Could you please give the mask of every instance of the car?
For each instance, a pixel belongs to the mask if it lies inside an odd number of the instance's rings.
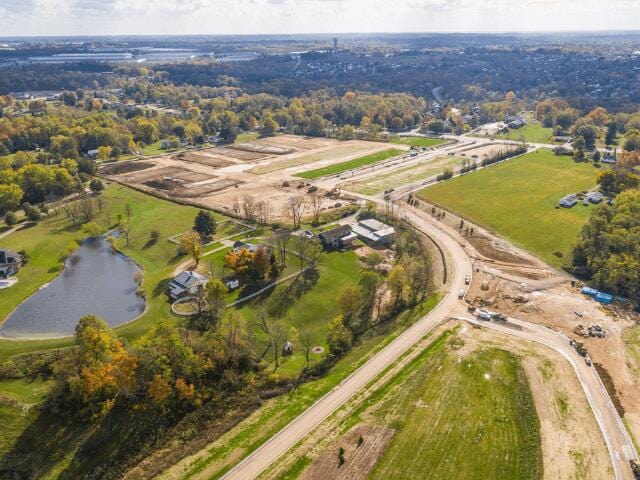
[[[465,285],[469,285],[471,282],[471,277],[470,275],[466,275],[465,278]]]
[[[303,236],[310,239],[314,237],[315,234],[311,231],[307,230],[303,232]]]
[[[464,289],[459,291],[458,297],[460,300],[464,299],[465,294],[465,290]]]

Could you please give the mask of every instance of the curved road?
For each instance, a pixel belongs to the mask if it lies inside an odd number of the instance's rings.
[[[352,374],[309,408],[226,474],[223,478],[227,480],[248,480],[256,477],[342,405],[357,392],[366,385],[441,322],[465,311],[464,306],[457,298],[457,292],[465,288],[464,277],[472,274],[471,261],[464,249],[454,238],[435,226],[426,214],[407,207],[402,210],[404,217],[419,230],[429,234],[442,248],[449,257],[452,281],[449,292],[433,310],[404,332]],[[550,346],[560,352],[572,365],[577,374],[607,444],[617,480],[633,479],[627,458],[638,458],[620,418],[617,414],[608,395],[594,369],[587,367],[569,346],[567,338],[538,325],[521,323],[522,330],[516,330],[492,323],[481,322],[483,325]],[[472,322],[478,321],[465,319]]]

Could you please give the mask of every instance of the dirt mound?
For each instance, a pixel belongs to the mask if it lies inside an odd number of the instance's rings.
[[[285,155],[295,153],[297,149],[289,147],[272,145],[267,145],[259,143],[249,142],[247,143],[239,144],[230,146],[229,148],[242,151],[249,152],[265,154],[270,155]]]

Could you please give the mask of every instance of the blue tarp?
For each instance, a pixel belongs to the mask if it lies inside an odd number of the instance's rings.
[[[601,292],[600,292],[595,296],[595,300],[601,303],[607,304],[611,304],[613,301],[613,295]]]
[[[588,295],[594,297],[599,293],[598,290],[588,287],[583,287],[581,291],[582,294]]]

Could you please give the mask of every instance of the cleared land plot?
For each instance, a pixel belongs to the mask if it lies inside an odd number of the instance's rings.
[[[259,175],[265,174],[293,167],[343,157],[368,151],[371,147],[365,145],[353,144],[339,145],[322,151],[274,162],[267,165],[256,167],[249,172]]]
[[[523,127],[519,129],[509,129],[507,133],[502,133],[490,136],[497,139],[504,139],[516,141],[521,141],[523,138],[525,142],[535,143],[558,143],[553,140],[553,129],[543,127],[540,122],[535,121],[531,121]],[[490,135],[475,135],[479,137],[485,137]]]
[[[235,164],[235,163],[217,156],[204,152],[188,152],[179,154],[174,157],[177,160],[202,164],[216,168],[220,168]]]
[[[446,140],[434,138],[422,137],[393,137],[389,139],[389,143],[405,145],[423,148],[426,148],[435,146],[440,145],[446,142]]]
[[[344,184],[344,189],[367,195],[374,195],[380,193],[389,188],[396,188],[408,184],[428,179],[441,173],[446,168],[455,168],[460,166],[462,158],[453,156],[443,156],[420,164],[404,167],[385,174],[380,174],[373,177]]]
[[[526,375],[517,357],[503,350],[489,349],[472,353],[461,359],[441,349],[423,357],[406,373],[399,375],[404,384],[381,392],[382,402],[376,406],[376,418],[398,427],[397,432],[387,450],[371,475],[371,479],[406,478],[456,478],[475,479],[498,478],[538,479],[542,477],[542,457],[538,418]]]
[[[325,176],[337,174],[353,169],[362,167],[380,162],[396,156],[402,154],[404,150],[394,149],[389,149],[383,151],[348,161],[296,174],[299,177],[309,179],[314,179]]]
[[[576,240],[578,234],[594,206],[585,207],[579,204],[571,209],[555,209],[556,205],[561,198],[568,194],[590,189],[595,185],[598,171],[591,164],[575,163],[568,157],[555,156],[550,150],[539,150],[521,157],[427,188],[418,193],[421,198],[452,210],[468,219],[497,233],[515,244],[532,252],[554,266],[561,266]],[[560,252],[563,258],[556,256],[554,252]]]
[[[385,375],[363,395],[328,421],[324,435],[321,426],[309,453],[295,452],[297,460],[281,478],[297,478],[308,480],[351,478],[392,479],[426,478],[433,479],[485,479],[489,478],[538,479],[542,477],[542,453],[539,420],[527,377],[518,357],[504,350],[496,348],[469,348],[453,330],[447,330],[416,352],[414,358]],[[344,465],[338,466],[338,447],[344,447]],[[319,441],[320,449],[314,448]],[[358,445],[359,435],[363,441]]]

